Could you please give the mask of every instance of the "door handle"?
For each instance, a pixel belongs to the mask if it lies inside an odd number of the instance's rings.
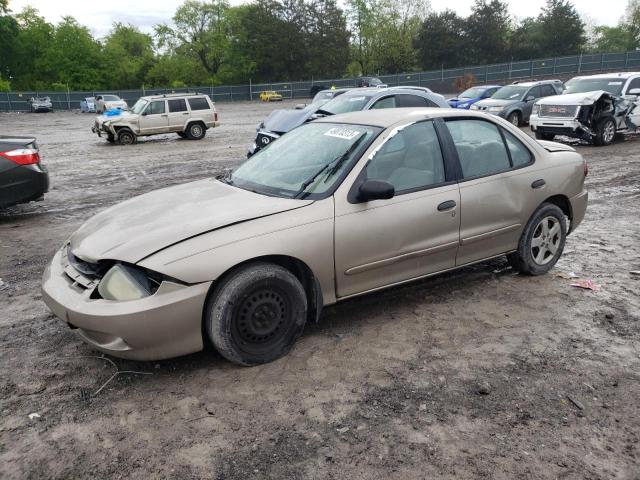
[[[544,179],[539,179],[532,182],[531,187],[533,189],[537,189],[541,188],[546,185],[546,183]]]
[[[162,114],[161,117],[168,117],[168,114]]]
[[[455,201],[451,200],[440,203],[437,207],[438,211],[445,211],[453,209],[457,205]]]
[[[189,115],[189,112],[183,112],[185,113],[181,113],[184,115]]]

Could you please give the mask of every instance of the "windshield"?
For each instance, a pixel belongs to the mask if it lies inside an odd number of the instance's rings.
[[[459,98],[477,98],[482,96],[485,90],[486,89],[480,88],[473,87],[465,91],[459,95]]]
[[[141,114],[144,109],[149,102],[147,100],[139,99],[131,109],[131,112],[135,114]]]
[[[314,97],[312,101],[312,103],[317,103],[318,101],[325,100],[329,100],[333,98],[335,94],[333,91],[319,91]]]
[[[492,99],[515,100],[521,100],[524,94],[528,91],[529,87],[513,85],[500,88],[497,92],[493,94]]]
[[[567,82],[564,94],[579,93],[583,93],[603,90],[617,96],[621,94],[625,79],[612,77],[614,78],[593,78],[573,79]]]
[[[103,100],[108,101],[119,101],[120,99],[119,97],[112,95],[104,95],[103,98]]]
[[[322,106],[322,110],[323,110],[331,114],[337,114],[353,112],[362,110],[364,107],[373,96],[361,95],[342,95],[333,99]]]
[[[363,149],[370,143],[381,129],[368,126],[322,123],[309,123],[293,130],[257,153],[239,167],[226,181],[238,187],[264,194],[289,198],[320,198],[334,186]]]

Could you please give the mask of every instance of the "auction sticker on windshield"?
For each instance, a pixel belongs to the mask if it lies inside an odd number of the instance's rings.
[[[348,140],[351,140],[361,134],[362,132],[357,130],[341,127],[334,127],[327,131],[324,135],[327,136]]]

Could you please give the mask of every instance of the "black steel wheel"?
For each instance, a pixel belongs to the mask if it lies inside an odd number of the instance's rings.
[[[117,138],[118,142],[122,145],[130,145],[136,142],[136,138],[135,134],[131,131],[127,129],[121,129],[117,134]]]
[[[284,268],[274,264],[260,262],[244,266],[223,279],[210,295],[205,311],[205,326],[208,336],[219,353],[227,359],[239,365],[250,366],[270,362],[287,354],[303,331],[307,314],[307,298],[303,287],[297,277]]]

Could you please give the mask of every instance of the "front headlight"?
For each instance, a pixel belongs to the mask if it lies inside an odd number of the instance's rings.
[[[532,110],[532,114],[537,116],[540,110],[540,105],[536,104],[534,104]]]
[[[465,108],[470,104],[466,103],[461,103],[463,104],[458,104],[457,108]]]
[[[479,110],[479,106],[478,106],[475,104],[471,106],[470,109],[473,110]]]
[[[488,108],[488,111],[493,112],[500,112],[505,109],[503,108],[505,107],[498,106],[493,106]]]
[[[154,285],[150,279],[142,269],[122,264],[115,264],[112,268],[108,270],[98,285],[98,292],[103,299],[120,301],[137,300],[152,295],[154,289]]]

